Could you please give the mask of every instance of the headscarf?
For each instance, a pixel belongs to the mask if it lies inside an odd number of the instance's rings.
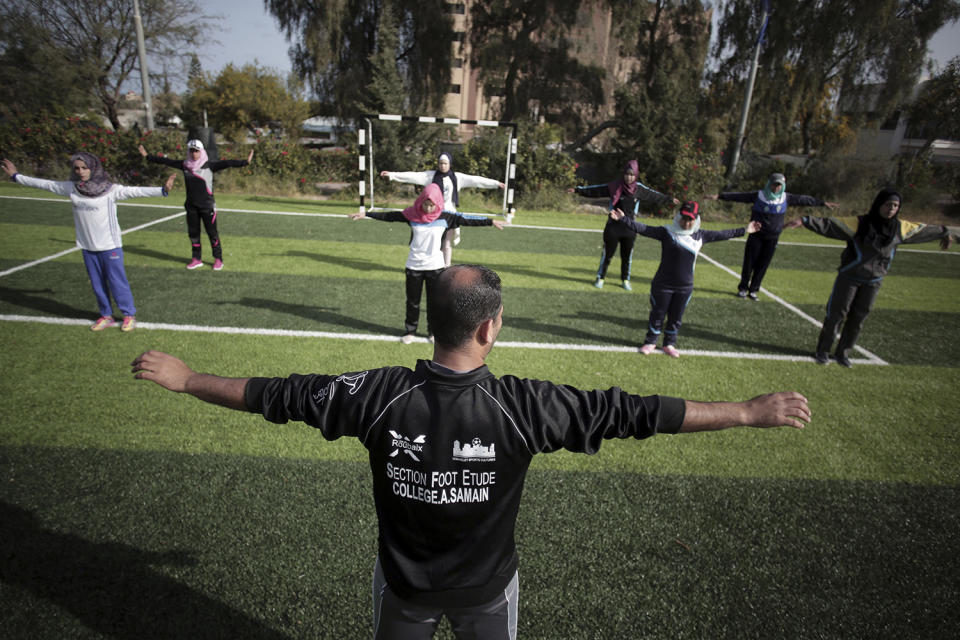
[[[894,239],[900,224],[899,218],[900,208],[892,218],[885,218],[879,214],[880,207],[889,200],[895,200],[901,203],[901,194],[894,189],[884,188],[877,194],[867,214],[859,217],[858,227],[855,235],[861,242],[879,249],[888,246]]]
[[[688,201],[683,204],[680,210],[675,214],[671,225],[668,226],[668,231],[675,236],[687,236],[691,235],[700,229],[701,219],[699,212],[699,204],[694,201]],[[693,224],[689,229],[685,229],[681,224],[683,218],[690,218],[691,216],[694,220]],[[694,216],[688,214],[693,212]]]
[[[208,156],[206,151],[203,147],[199,149],[199,154],[196,159],[192,158],[190,154],[190,148],[188,144],[187,157],[183,162],[184,168],[194,173],[208,161]]]
[[[88,197],[97,197],[102,195],[110,189],[113,185],[109,176],[105,171],[98,157],[88,152],[80,151],[72,155],[70,159],[71,169],[71,180],[76,183],[76,190],[82,195]],[[91,172],[89,180],[85,181],[81,181],[76,173],[72,170],[73,164],[76,160],[80,160],[84,162]]]
[[[447,157],[450,169],[445,172],[440,172],[439,167],[434,173],[432,182],[436,184],[440,187],[442,194],[443,188],[443,178],[446,177],[450,178],[452,185],[452,201],[455,207],[459,207],[459,202],[458,185],[456,175],[453,169],[453,160],[452,155],[448,152],[441,152],[438,157],[438,166],[440,160],[445,156]]]
[[[439,186],[435,183],[429,183],[423,190],[417,198],[414,205],[403,210],[402,213],[407,220],[412,223],[429,223],[439,218],[443,210],[444,204],[443,194]],[[428,199],[433,202],[436,206],[433,212],[429,214],[423,211],[422,206],[424,202]]]
[[[616,204],[625,189],[630,195],[636,192],[639,180],[638,164],[636,160],[629,160],[625,166],[622,173],[632,172],[638,179],[628,185],[623,179],[622,175],[615,181],[608,184],[608,189],[611,195],[611,204]]]
[[[776,204],[786,198],[786,185],[784,175],[780,173],[772,173],[769,178],[763,189],[764,202]],[[774,184],[779,184],[783,186],[779,193],[774,193],[772,188]]]

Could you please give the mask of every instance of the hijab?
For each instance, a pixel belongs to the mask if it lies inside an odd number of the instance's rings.
[[[772,204],[780,204],[786,197],[786,187],[784,174],[778,173],[771,174],[762,191],[763,201]],[[776,184],[780,184],[782,188],[779,193],[773,193],[773,186]]]
[[[187,157],[183,162],[184,168],[194,173],[204,165],[208,160],[208,156],[206,150],[201,148],[198,155],[195,159],[191,158],[189,146],[187,152]]]
[[[879,212],[880,207],[888,201],[893,200],[901,203],[901,194],[894,189],[884,188],[877,194],[867,214],[859,217],[858,227],[855,235],[860,241],[877,249],[881,249],[887,246],[893,241],[900,226],[899,216],[900,208],[892,218],[884,218]]]
[[[71,171],[71,180],[75,182],[76,190],[82,195],[88,197],[97,197],[102,195],[108,191],[113,185],[109,176],[105,171],[98,157],[88,152],[81,151],[74,154],[70,157]],[[73,165],[76,160],[80,160],[84,162],[91,172],[89,180],[85,181],[81,181],[76,173],[72,169]]]
[[[459,207],[459,200],[458,187],[456,175],[453,169],[453,162],[452,155],[448,152],[441,152],[438,157],[438,166],[440,160],[446,157],[449,164],[449,170],[442,173],[439,169],[435,170],[432,182],[436,184],[440,187],[442,194],[443,188],[443,178],[447,177],[451,180],[452,186],[452,202],[455,207]]]
[[[636,160],[629,160],[625,166],[622,173],[632,172],[637,178],[633,183],[628,185],[623,179],[622,174],[619,179],[608,184],[608,189],[611,195],[611,203],[616,204],[619,200],[621,195],[624,190],[630,194],[634,194],[639,183],[638,164]]]
[[[444,201],[441,189],[436,183],[429,183],[423,190],[417,198],[414,205],[403,210],[402,213],[407,220],[412,223],[429,223],[439,218],[443,210],[444,205]],[[428,199],[433,202],[436,206],[433,212],[429,214],[423,211],[422,206],[424,202]]]

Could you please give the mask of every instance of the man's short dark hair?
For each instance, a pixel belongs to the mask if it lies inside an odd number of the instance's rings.
[[[490,269],[479,265],[462,264],[449,267],[443,271],[434,284],[434,290],[428,305],[428,318],[436,343],[448,348],[455,348],[464,345],[483,322],[496,317],[502,305],[501,281],[498,275]]]

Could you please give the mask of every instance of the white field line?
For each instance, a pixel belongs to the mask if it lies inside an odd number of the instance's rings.
[[[222,328],[187,325],[166,325],[158,323],[138,323],[138,327],[157,329],[216,332],[221,328],[226,333],[246,333],[258,335],[289,335],[307,337],[394,341],[396,337],[368,334],[350,334],[262,329]],[[639,352],[638,348],[544,343],[498,342],[499,346],[531,348],[548,348],[566,350],[610,351]],[[708,355],[714,357],[734,357],[752,359],[807,361],[813,358],[804,356],[782,356],[694,350],[683,352],[688,355]],[[246,209],[218,208],[218,212],[228,212],[330,218],[342,218],[347,214],[292,212]],[[795,314],[822,329],[822,323],[768,290],[761,287],[763,293]],[[0,277],[61,257],[79,249],[76,247],[0,272]],[[567,231],[587,233],[602,233],[602,229],[588,229],[512,224],[515,228],[555,231]],[[858,362],[866,364],[888,365],[882,358],[857,345],[856,350],[868,358]],[[123,234],[139,230],[177,217],[186,213],[182,212],[125,230]],[[740,276],[732,270],[701,252],[700,256],[738,280]],[[61,198],[40,198],[17,196],[0,196],[0,198],[60,202],[70,202]],[[836,248],[843,245],[785,242],[778,243],[791,246]],[[173,207],[165,205],[117,203],[122,206],[154,207],[168,209]],[[0,315],[0,319],[33,318],[29,316],[8,316]],[[46,322],[56,324],[53,320],[40,318],[26,321]],[[72,320],[61,324],[85,324],[85,320]],[[922,250],[898,249],[919,253],[935,253]],[[745,241],[739,238],[734,241]]]
[[[822,329],[823,325],[821,322],[810,316],[795,306],[761,286],[760,291],[795,314]],[[885,365],[889,364],[876,355],[857,345],[854,349],[866,356],[871,364]],[[740,276],[734,271],[705,254],[701,252],[700,256],[712,264],[739,280]]]
[[[315,331],[192,325],[144,322],[137,322],[137,330],[157,330],[199,333],[330,339],[390,342],[400,342],[399,336],[394,335],[347,333]],[[497,341],[497,348],[506,348],[538,349],[556,351],[578,351],[612,353],[639,353],[639,347],[552,343]],[[697,350],[683,350],[682,356],[702,356],[738,359],[788,361],[793,362],[813,362],[812,356],[760,354],[737,352]],[[53,325],[89,327],[91,321],[86,319],[0,314],[0,322],[24,322]],[[852,360],[852,362],[862,364],[886,364],[881,361],[871,360]],[[417,337],[414,342],[427,344],[427,338]]]

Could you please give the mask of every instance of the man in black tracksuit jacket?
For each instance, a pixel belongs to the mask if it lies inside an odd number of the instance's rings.
[[[418,362],[416,368],[388,367],[339,375],[292,375],[286,378],[227,378],[195,373],[173,356],[149,350],[133,362],[135,377],[227,407],[261,413],[272,422],[302,421],[321,430],[326,439],[355,436],[368,448],[379,527],[379,553],[374,580],[374,638],[430,638],[445,614],[459,637],[514,638],[516,634],[517,555],[514,532],[525,475],[533,455],[563,449],[594,454],[604,439],[727,428],[736,425],[801,427],[810,418],[805,398],[793,392],[770,394],[742,403],[697,403],[669,397],[632,395],[620,389],[586,391],[542,381],[494,376],[483,363],[503,325],[499,277],[487,268],[459,264],[444,271],[437,280],[435,301],[429,309],[436,340],[433,360]]]

